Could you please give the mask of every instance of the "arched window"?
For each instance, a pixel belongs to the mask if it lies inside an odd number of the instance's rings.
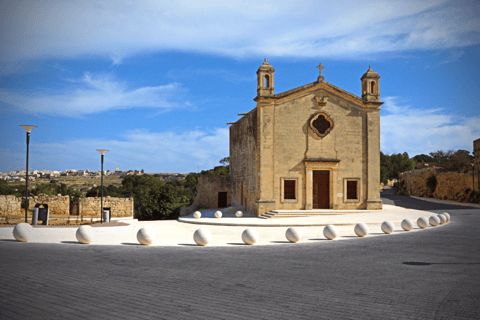
[[[375,94],[376,93],[375,90],[375,83],[373,80],[371,83],[371,94]]]
[[[265,75],[265,83],[264,81],[265,88],[269,88],[270,84],[269,75]]]

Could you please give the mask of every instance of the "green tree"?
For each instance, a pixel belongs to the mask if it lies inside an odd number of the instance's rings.
[[[384,154],[381,151],[380,156],[380,174],[381,182],[386,184],[388,180],[398,179],[398,174],[402,172],[413,170],[415,166],[415,160],[409,158],[408,153],[404,152],[403,154],[392,154],[391,156]]]
[[[221,163],[223,165],[228,165],[230,160],[230,157],[226,157],[222,159],[218,162]]]
[[[417,155],[412,158],[414,160],[418,163],[421,163],[422,161],[427,162],[436,162],[436,160],[432,157],[428,155],[422,154],[418,155]]]
[[[434,161],[441,162],[449,162],[453,161],[453,156],[455,152],[454,150],[449,150],[445,151],[441,150],[437,150],[437,151],[428,153],[430,156],[436,160]]]

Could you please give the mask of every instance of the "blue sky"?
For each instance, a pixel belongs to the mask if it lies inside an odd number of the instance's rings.
[[[361,94],[360,78],[370,65],[380,76],[381,100],[385,102],[381,112],[381,150],[388,154],[408,152],[410,156],[442,149],[473,149],[473,140],[480,138],[480,75],[480,9],[477,1],[302,1],[302,6],[293,1],[57,1],[4,1],[0,5],[0,172],[25,165],[25,132],[19,125],[26,124],[39,126],[32,131],[29,167],[39,170],[100,169],[100,155],[95,149],[110,149],[105,156],[105,170],[143,169],[147,172],[192,172],[211,168],[229,154],[228,144],[229,126],[225,123],[239,120],[239,112],[247,112],[255,107],[256,71],[266,58],[275,69],[275,94],[315,81],[318,75],[317,66],[321,61],[326,81],[357,95]]]

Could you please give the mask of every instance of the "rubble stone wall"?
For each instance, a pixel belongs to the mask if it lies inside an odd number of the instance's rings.
[[[405,172],[399,174],[399,182],[405,184],[406,193],[409,195],[422,197],[427,196],[431,196],[438,199],[451,200],[455,199],[456,195],[473,186],[473,179],[472,175],[466,173],[450,172],[437,172],[437,168],[426,168]],[[437,179],[437,185],[435,190],[433,193],[429,192],[427,185],[427,179],[434,174]]]
[[[0,215],[17,215],[21,213],[21,198],[17,198],[16,196],[12,195],[0,195]]]
[[[111,217],[134,217],[134,203],[133,198],[117,198],[108,196],[103,198],[103,207],[111,207]],[[88,197],[86,198],[81,198],[79,201],[79,214],[85,216],[89,216],[93,217],[97,216],[100,217],[101,197]]]

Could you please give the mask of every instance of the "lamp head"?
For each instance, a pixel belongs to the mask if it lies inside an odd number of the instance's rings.
[[[37,126],[25,125],[19,125],[28,133],[29,133],[35,128],[37,128]]]
[[[108,151],[110,150],[101,149],[97,149],[98,153],[99,151],[101,155],[103,155]]]

